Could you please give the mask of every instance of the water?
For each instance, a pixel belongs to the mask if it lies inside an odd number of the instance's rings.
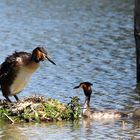
[[[14,51],[32,51],[37,45],[44,45],[50,55],[57,65],[55,66],[47,62],[43,63],[38,71],[33,76],[28,86],[23,92],[18,95],[20,99],[33,94],[37,94],[58,99],[66,104],[70,100],[69,96],[79,96],[83,104],[84,100],[84,96],[82,90],[73,90],[73,87],[84,81],[88,81],[93,83],[94,93],[91,99],[91,106],[99,109],[110,108],[127,111],[139,106],[139,90],[136,89],[136,78],[135,71],[136,67],[135,62],[135,47],[133,33],[133,11],[134,5],[132,0],[119,0],[115,1],[109,0],[78,0],[74,1],[62,0],[59,1],[55,0],[26,0],[22,1],[18,0],[0,0],[0,53],[1,51],[0,62],[3,62],[6,56],[10,54]],[[127,140],[133,138],[140,139],[139,127],[139,123],[132,120],[125,120],[125,124],[120,120],[113,122],[84,121],[82,120],[78,122],[63,122],[44,124],[17,124],[13,125],[0,123],[0,138],[6,140],[27,139],[34,140],[45,139],[49,140],[53,139],[82,140],[86,139],[90,140],[94,139],[101,140],[105,139],[110,140]],[[0,98],[4,98],[1,95]]]

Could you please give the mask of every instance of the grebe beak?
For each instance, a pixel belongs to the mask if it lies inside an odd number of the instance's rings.
[[[80,86],[76,86],[72,89],[76,89],[81,87]]]
[[[49,55],[45,55],[45,58],[53,64],[56,65],[54,62],[54,61],[51,60],[48,56]]]

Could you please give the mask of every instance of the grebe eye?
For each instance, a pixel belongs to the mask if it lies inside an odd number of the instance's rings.
[[[82,86],[85,88],[88,86],[84,85]]]

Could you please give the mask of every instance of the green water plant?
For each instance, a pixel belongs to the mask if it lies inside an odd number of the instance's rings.
[[[72,120],[78,120],[80,117],[81,108],[80,107],[79,98],[75,96],[76,97],[71,97],[71,99],[69,103],[65,104],[55,99],[50,98],[48,99],[42,96],[30,96],[21,101],[13,103],[10,103],[5,100],[0,100],[0,119],[1,119],[12,122],[12,123],[19,122],[48,122],[53,121]]]

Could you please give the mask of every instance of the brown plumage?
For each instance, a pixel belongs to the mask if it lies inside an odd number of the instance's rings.
[[[78,85],[79,86],[74,87],[74,89],[81,88],[84,90],[85,98],[86,96],[83,112],[83,116],[87,118],[88,116],[88,118],[97,119],[113,119],[117,118],[128,117],[128,114],[122,113],[124,112],[119,112],[115,110],[110,110],[112,109],[101,111],[91,111],[90,104],[90,100],[92,92],[92,87],[91,89],[92,84],[89,82],[83,82]]]
[[[48,59],[51,63],[56,64],[49,58],[47,53],[43,47],[37,47],[31,52],[33,53],[23,52],[15,52],[11,55],[7,57],[3,63],[1,64],[0,69],[0,83],[3,96],[10,102],[12,102],[11,101],[8,96],[14,96],[18,102],[18,100],[19,100],[16,94],[17,94],[20,92],[21,92],[28,82],[28,81],[32,75],[37,69],[39,66],[39,62]]]

